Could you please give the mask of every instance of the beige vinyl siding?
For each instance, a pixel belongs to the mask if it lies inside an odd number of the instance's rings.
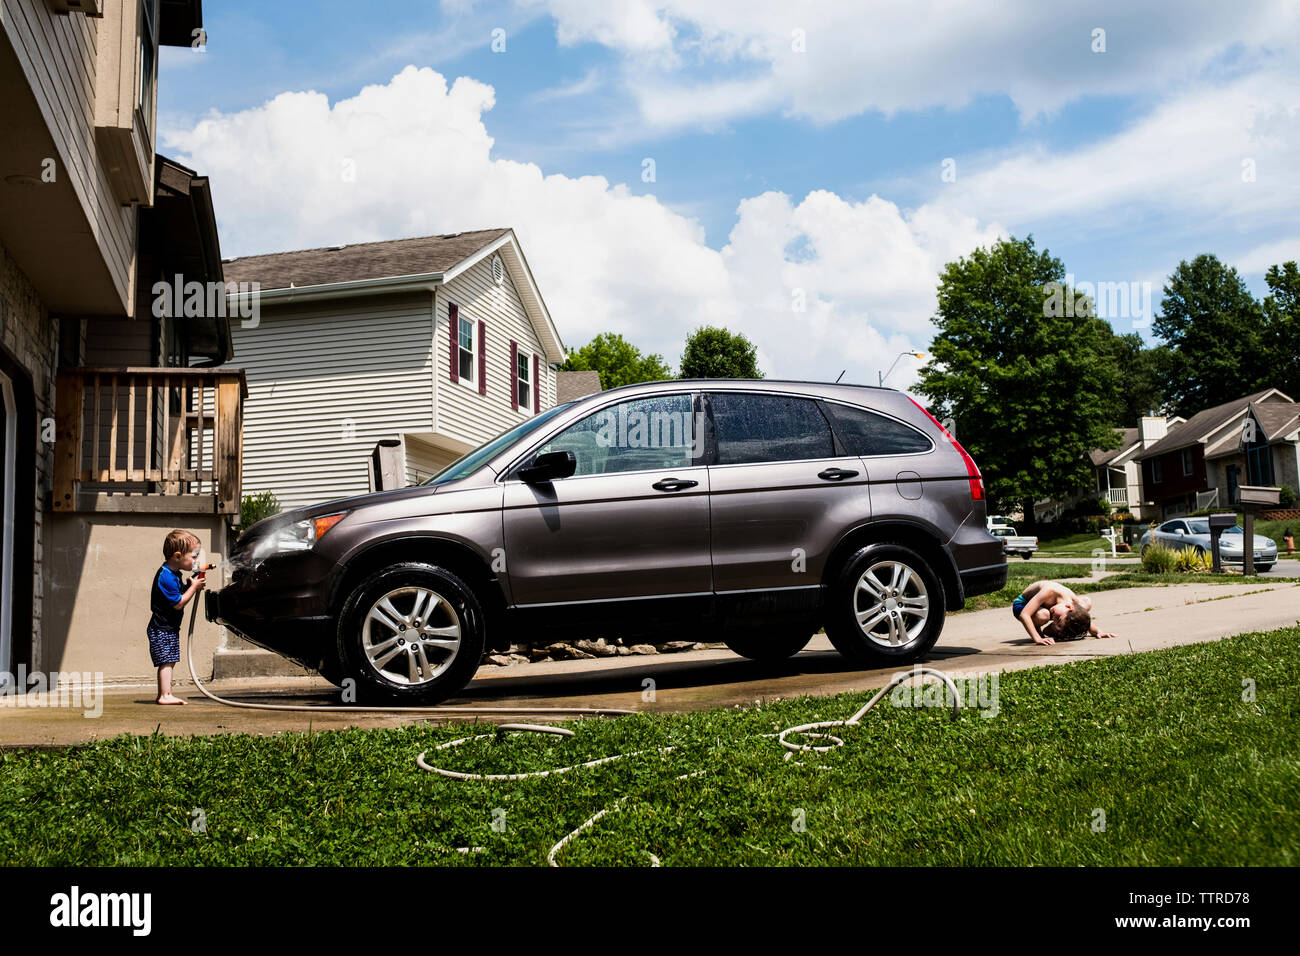
[[[406,475],[406,485],[415,485],[439,472],[461,456],[460,453],[436,447],[418,439],[410,435],[404,436]]]
[[[474,447],[533,415],[532,406],[513,411],[511,405],[510,340],[515,340],[525,355],[538,355],[542,411],[555,403],[555,374],[547,362],[540,343],[508,273],[502,285],[495,284],[491,272],[491,255],[439,288],[436,298],[437,332],[434,348],[434,365],[437,378],[437,432]],[[452,383],[449,376],[449,328],[448,307],[451,302],[458,304],[461,317],[474,321],[476,336],[480,319],[487,324],[487,396],[479,395],[477,366],[473,382]]]
[[[231,364],[245,368],[249,391],[244,408],[244,495],[273,491],[287,509],[368,491],[368,455],[380,439],[401,439],[403,432],[431,430],[433,363],[429,293],[411,295],[348,299],[289,307],[263,306],[259,326],[250,329],[232,322],[235,359]]]
[[[122,312],[131,315],[133,304],[131,296],[137,214],[135,208],[119,205],[95,146],[94,119],[97,32],[99,21],[80,14],[55,15],[44,0],[0,0],[0,14],[56,147],[57,177],[69,179],[122,301]]]

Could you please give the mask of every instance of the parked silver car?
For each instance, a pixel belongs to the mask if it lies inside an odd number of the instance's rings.
[[[774,661],[798,653],[822,626],[838,651],[857,663],[896,666],[921,658],[937,641],[947,612],[963,608],[965,597],[1000,590],[1008,576],[1001,542],[986,531],[983,481],[973,460],[931,416],[895,389],[772,381],[700,380],[651,383],[614,389],[544,411],[478,448],[420,486],[344,499],[268,518],[247,529],[230,553],[231,584],[206,596],[206,615],[254,642],[319,670],[334,681],[350,678],[367,698],[410,703],[435,703],[463,688],[488,650],[596,634],[720,640],[745,657]]]
[[[1143,534],[1140,540],[1140,550],[1144,553],[1149,545],[1154,542],[1176,550],[1190,549],[1208,556],[1211,552],[1212,542],[1208,518],[1200,517],[1172,519]],[[1238,525],[1223,531],[1220,538],[1220,551],[1222,563],[1232,565],[1244,565],[1244,529]],[[1253,560],[1257,571],[1264,572],[1270,571],[1277,560],[1277,545],[1272,539],[1255,534]]]

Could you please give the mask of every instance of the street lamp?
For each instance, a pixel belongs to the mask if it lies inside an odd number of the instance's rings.
[[[924,357],[924,353],[907,350],[900,353],[888,371],[883,373],[878,373],[879,379],[878,384],[883,388],[883,382],[894,369],[900,359],[904,356],[910,355],[919,359]]]

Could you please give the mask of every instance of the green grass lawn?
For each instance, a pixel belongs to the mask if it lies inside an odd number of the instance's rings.
[[[1052,539],[1039,539],[1039,550],[1035,556],[1049,556],[1091,557],[1094,549],[1106,548],[1109,553],[1109,546],[1099,534],[1093,533],[1085,533]]]
[[[839,730],[847,746],[796,767],[768,734],[801,722],[846,717],[867,699],[865,693],[785,701],[739,710],[581,722],[575,738],[505,737],[443,751],[433,761],[463,771],[523,773],[618,753],[675,746],[674,753],[631,759],[560,776],[512,783],[457,783],[417,769],[415,753],[472,731],[454,727],[201,738],[127,737],[62,752],[0,753],[0,858],[12,865],[501,865],[542,865],[550,846],[621,796],[626,801],[561,851],[566,865],[643,865],[652,852],[666,865],[966,864],[983,865],[1300,865],[1300,688],[1300,627],[1184,647],[1001,675],[995,717],[967,711],[955,723],[941,710],[891,706],[888,697],[856,727]],[[192,832],[196,809],[204,812],[206,832]],[[1253,682],[1254,699],[1243,701],[1243,681]]]

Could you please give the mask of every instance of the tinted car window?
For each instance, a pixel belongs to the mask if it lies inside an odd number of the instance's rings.
[[[1180,531],[1187,531],[1186,527],[1182,521],[1172,521],[1166,526],[1165,530],[1169,533],[1176,533]]]
[[[849,453],[854,455],[869,456],[925,453],[931,449],[931,442],[924,434],[906,425],[864,409],[828,402],[821,404],[831,420],[836,433]]]
[[[650,470],[664,470],[687,467],[693,463],[697,430],[690,394],[681,394],[628,401],[600,410],[572,425],[538,450],[536,454],[568,450],[574,453],[577,463],[575,474],[579,476]]]
[[[828,422],[812,400],[773,395],[716,393],[709,396],[714,418],[719,464],[733,464],[801,460],[834,457],[833,439]]]

